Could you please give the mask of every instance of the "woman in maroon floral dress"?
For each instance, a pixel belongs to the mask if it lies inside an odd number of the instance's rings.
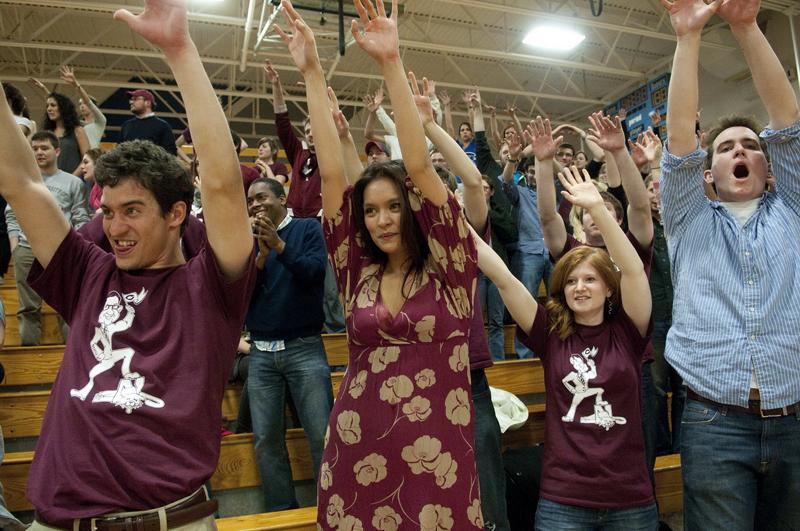
[[[312,128],[321,175],[325,235],[345,307],[350,352],[348,368],[330,418],[318,488],[318,526],[322,529],[382,529],[463,530],[483,528],[477,475],[475,470],[467,340],[477,271],[475,247],[461,208],[436,174],[430,162],[418,113],[400,60],[394,0],[391,18],[386,16],[382,3],[355,2],[364,29],[352,28],[357,42],[381,67],[393,105],[405,164],[391,163],[372,165],[349,187],[345,173],[345,159],[352,160],[352,142],[339,142],[312,33],[287,0],[282,4],[293,35],[289,36],[278,28],[305,80]]]

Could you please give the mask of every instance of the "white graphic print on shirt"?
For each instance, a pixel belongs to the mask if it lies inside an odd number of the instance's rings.
[[[135,305],[141,304],[148,292],[143,288],[140,292],[121,294],[115,291],[111,291],[98,318],[98,324],[90,344],[91,351],[98,362],[90,371],[88,383],[81,389],[71,389],[70,395],[84,401],[93,388],[95,378],[100,374],[112,369],[117,362],[122,360],[121,377],[115,390],[108,390],[95,393],[92,403],[108,402],[121,408],[128,414],[144,405],[157,408],[165,407],[162,399],[142,392],[145,380],[139,373],[131,371],[131,361],[136,351],[128,347],[114,349],[112,343],[113,334],[130,329],[135,317]]]
[[[574,369],[561,380],[564,386],[574,395],[569,410],[562,418],[562,422],[573,422],[578,405],[586,398],[595,396],[594,409],[594,414],[581,417],[579,422],[597,424],[607,431],[612,427],[618,424],[624,424],[628,421],[622,416],[613,416],[611,405],[603,399],[604,388],[599,387],[591,388],[588,381],[597,377],[597,370],[595,359],[598,353],[597,347],[586,348],[581,354],[574,354],[570,356],[570,362]]]

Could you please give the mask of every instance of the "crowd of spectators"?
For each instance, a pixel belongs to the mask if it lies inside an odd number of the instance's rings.
[[[652,499],[652,472],[656,456],[681,451],[682,416],[701,417],[697,404],[733,411],[758,409],[780,418],[797,411],[796,389],[775,376],[766,352],[721,366],[699,313],[705,311],[687,293],[686,282],[700,281],[703,300],[717,313],[736,321],[743,307],[706,286],[711,265],[694,254],[702,253],[706,240],[689,235],[689,225],[706,216],[711,238],[725,239],[723,273],[752,285],[758,275],[745,266],[753,253],[777,253],[776,240],[748,239],[748,227],[773,227],[774,218],[796,224],[796,200],[775,198],[794,193],[797,167],[788,167],[785,158],[797,163],[797,103],[787,86],[774,80],[777,60],[758,29],[753,29],[754,14],[717,6],[739,40],[771,120],[764,150],[752,121],[732,120],[707,135],[699,130],[696,100],[697,42],[712,9],[704,3],[665,2],[679,40],[666,119],[655,112],[652,129],[629,139],[624,108],[617,117],[596,112],[587,117],[588,128],[526,115],[508,104],[504,121],[477,88],[465,91],[460,99],[469,118],[454,128],[452,98],[426,79],[421,92],[412,74],[414,97],[425,133],[429,164],[460,204],[480,244],[474,255],[480,264],[489,255],[497,259],[477,277],[476,319],[487,328],[486,345],[492,361],[505,360],[504,327],[516,321],[522,327],[514,349],[519,359],[570,349],[565,338],[592,330],[578,321],[546,329],[539,316],[565,313],[556,303],[570,289],[592,293],[594,278],[569,277],[597,250],[610,277],[621,271],[623,297],[609,296],[602,309],[617,334],[633,337],[636,384],[622,416],[587,382],[597,376],[595,353],[565,353],[574,370],[561,383],[576,397],[559,422],[571,423],[583,398],[596,395],[593,413],[579,420],[609,429],[633,419],[650,476],[650,488],[636,490],[641,505]],[[277,138],[259,138],[256,159],[239,163],[252,235],[251,247],[256,269],[233,378],[244,380],[247,410],[233,429],[252,431],[260,471],[266,507],[270,512],[297,507],[285,442],[284,408],[288,404],[308,437],[316,477],[324,470],[323,451],[333,398],[321,333],[345,331],[345,316],[354,311],[343,297],[325,247],[323,181],[326,154],[317,152],[318,106],[303,123],[300,136],[290,120],[278,69],[267,60],[264,69],[271,88]],[[77,92],[78,103],[32,79],[46,99],[46,113],[38,132],[19,89],[4,83],[5,94],[17,124],[29,142],[44,183],[70,227],[109,251],[101,226],[107,213],[95,169],[107,157],[99,147],[107,120],[68,66],[62,67],[61,78]],[[356,150],[348,123],[330,90],[330,113],[341,147],[341,168],[351,184],[365,172],[395,172],[393,161],[403,161],[409,126],[404,116],[397,124],[384,109],[384,88],[364,96],[365,145]],[[122,125],[122,142],[148,141],[179,160],[194,178],[195,200],[181,243],[186,261],[207,246],[199,163],[189,128],[176,137],[167,122],[155,115],[156,97],[146,89],[128,91],[133,117]],[[3,205],[5,214],[0,232],[0,274],[13,259],[19,303],[19,331],[22,345],[40,344],[42,300],[26,280],[36,258],[11,206]],[[690,463],[688,521],[698,523],[709,508],[727,508],[721,494],[697,476],[702,464],[695,460]],[[756,305],[756,294],[747,292],[746,337],[739,338],[728,322],[720,328],[739,342],[753,341],[764,332],[753,315],[772,312]],[[705,377],[695,355],[708,356],[718,369],[750,381],[743,395],[727,378]],[[766,150],[776,154],[771,171],[746,194],[736,187],[760,170]],[[508,529],[507,517],[486,496],[482,513],[499,529]],[[643,279],[649,283],[653,313],[629,291]],[[713,438],[692,425],[690,445],[711,447]],[[706,187],[676,183],[692,172],[704,175]],[[555,488],[551,515],[571,499]],[[247,147],[240,136],[230,131],[237,156]],[[729,164],[734,180],[715,175],[722,163]],[[472,363],[473,394],[484,365]],[[673,323],[673,306],[694,320]],[[509,287],[522,286],[530,297],[521,302]],[[303,22],[290,8],[288,16],[297,33]],[[480,480],[496,472],[478,462]],[[782,328],[776,345],[794,336]],[[65,343],[70,328],[59,318]],[[391,21],[380,13],[361,18]],[[786,263],[784,275],[795,270],[797,265]],[[758,6],[753,0],[726,2]],[[561,257],[578,260],[570,267]],[[309,88],[309,109],[315,97]],[[505,269],[517,280],[510,284]]]

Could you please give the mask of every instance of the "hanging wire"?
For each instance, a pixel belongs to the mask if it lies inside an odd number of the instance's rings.
[[[595,0],[589,0],[591,10],[592,14],[594,17],[598,17],[602,14],[603,10],[603,1],[605,0],[597,0],[598,4],[596,7],[595,2]]]

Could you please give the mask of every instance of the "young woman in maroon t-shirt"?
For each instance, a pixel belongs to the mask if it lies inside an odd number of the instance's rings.
[[[536,529],[549,530],[566,528],[652,530],[658,527],[658,516],[646,464],[640,412],[640,384],[642,359],[648,339],[651,313],[651,297],[647,277],[640,257],[604,204],[603,200],[587,174],[573,167],[559,175],[566,199],[589,212],[602,234],[607,250],[583,246],[566,253],[557,263],[551,277],[550,300],[542,307],[511,273],[491,248],[477,238],[480,268],[497,286],[509,311],[519,326],[519,336],[543,361],[547,393],[545,445]]]

